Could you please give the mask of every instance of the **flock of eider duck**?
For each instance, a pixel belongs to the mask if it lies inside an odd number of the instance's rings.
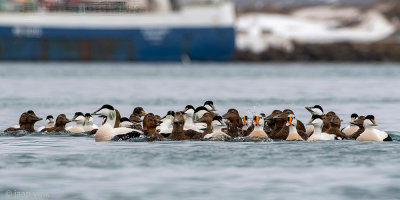
[[[187,105],[183,111],[176,112],[170,111],[163,117],[150,113],[146,114],[142,107],[136,107],[129,118],[121,117],[119,111],[110,105],[104,105],[92,114],[88,113],[76,112],[71,120],[67,118],[65,114],[58,115],[55,121],[52,115],[47,116],[44,126],[35,129],[34,124],[42,119],[31,110],[22,114],[19,120],[19,125],[6,129],[5,132],[16,131],[57,133],[62,132],[93,134],[96,142],[126,140],[140,137],[154,140],[166,139],[173,140],[227,140],[239,137],[254,140],[264,139],[312,141],[335,140],[380,141],[392,141],[391,137],[385,132],[375,128],[377,124],[373,115],[359,116],[355,113],[351,115],[349,125],[341,129],[341,119],[332,111],[325,114],[321,106],[305,107],[311,114],[311,118],[307,124],[309,128],[305,127],[304,123],[297,119],[293,111],[289,109],[282,110],[275,110],[268,116],[262,113],[251,118],[247,116],[241,116],[236,109],[230,109],[222,116],[218,115],[212,101],[206,101],[203,106],[195,108],[191,105]],[[100,127],[93,123],[92,115],[97,115],[104,120]],[[74,126],[66,126],[69,122],[74,122]]]

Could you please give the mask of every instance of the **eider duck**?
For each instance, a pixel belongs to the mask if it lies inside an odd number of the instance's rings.
[[[342,120],[333,112],[332,111],[332,116],[330,116],[330,127],[326,132],[330,134],[334,134],[339,137],[343,139],[347,138],[347,136],[345,134],[340,131],[341,123]],[[324,130],[323,131],[324,133]]]
[[[289,133],[289,127],[287,126],[286,125],[287,120],[289,115],[294,115],[294,113],[293,111],[289,109],[285,109],[282,113],[275,116],[274,119],[276,119],[275,127],[275,131],[270,134],[270,138],[273,139],[285,140],[288,137]],[[306,130],[304,125],[300,120],[296,120],[296,128],[298,133],[304,138],[306,138]]]
[[[175,114],[175,112],[173,111],[168,111],[166,116],[161,119],[162,122],[156,129],[159,133],[165,137],[167,137],[172,133],[173,127],[172,127]]]
[[[5,132],[18,131],[22,130],[26,131],[30,133],[35,131],[34,126],[34,124],[38,121],[42,120],[42,118],[40,118],[31,110],[28,111],[23,113],[22,113],[19,120],[19,126],[18,128],[12,127],[9,128],[4,131]]]
[[[194,122],[198,122],[198,121],[204,114],[210,112],[203,106],[199,106],[201,107],[197,107],[195,110],[194,115],[194,119],[193,117]]]
[[[82,112],[76,112],[74,116],[71,121],[74,122],[75,122],[75,126],[69,127],[66,128],[66,130],[72,133],[80,133],[85,132],[84,127],[85,120],[86,120]]]
[[[308,141],[315,141],[330,140],[341,139],[336,136],[336,135],[323,132],[322,131],[323,125],[323,121],[320,115],[313,115],[311,119],[307,125],[312,125],[314,128],[314,130],[312,134],[307,140]]]
[[[228,120],[227,125],[228,129],[227,130],[227,134],[233,138],[242,136],[241,135],[241,130],[243,126],[242,120],[237,110],[233,108],[231,108],[222,117]]]
[[[52,115],[48,115],[46,118],[45,123],[45,125],[38,128],[37,131],[37,132],[41,132],[44,128],[51,128],[55,126],[55,122],[53,117]]]
[[[286,125],[287,126],[289,127],[289,133],[286,139],[285,140],[291,141],[295,140],[299,140],[303,141],[308,139],[307,138],[305,132],[304,132],[301,137],[296,127],[297,125],[297,120],[294,114],[289,114],[288,117]]]
[[[365,129],[363,133],[355,140],[360,141],[392,141],[392,138],[385,132],[374,128],[374,126],[378,126],[378,125],[375,121],[375,117],[372,115],[368,115],[365,119],[363,125]]]
[[[211,122],[212,128],[212,133],[210,133],[204,136],[204,139],[207,139],[215,141],[220,141],[230,139],[231,137],[222,131],[222,127],[226,126],[225,125],[222,120],[223,120],[221,116],[215,116],[213,119],[212,124]]]
[[[127,117],[124,117],[120,119],[119,127],[132,128],[134,125],[135,124],[131,122]]]
[[[105,122],[97,131],[95,135],[95,141],[98,142],[114,140],[124,140],[136,137],[138,137],[143,134],[143,132],[135,129],[127,128],[123,127],[119,127],[119,121],[117,113],[120,113],[111,106],[112,105],[105,104],[99,109],[93,113],[91,114],[94,115],[99,115],[107,118]]]
[[[156,128],[159,126],[159,121],[156,117],[155,115],[148,114],[144,117],[143,121],[145,125],[146,123],[146,127],[144,127],[147,131],[147,137],[149,138],[156,139],[160,139],[165,137],[163,136],[157,132]]]
[[[85,116],[84,131],[87,132],[92,132],[90,131],[100,128],[95,124],[94,124],[92,115],[90,113],[86,113]]]
[[[185,120],[184,113],[180,112],[176,112],[175,114],[173,126],[173,130],[171,134],[168,137],[168,139],[175,140],[187,140],[191,138],[187,136],[186,136],[184,132],[184,128]]]
[[[213,101],[206,101],[204,104],[204,106],[208,111],[213,112],[217,111],[216,107],[214,105]]]
[[[254,116],[253,119],[253,124],[254,128],[253,130],[247,137],[265,138],[269,138],[265,131],[264,130],[264,118],[261,116]]]
[[[55,126],[51,128],[45,128],[40,132],[48,132],[53,133],[62,132],[66,132],[65,125],[70,122],[72,121],[68,119],[65,114],[59,114],[56,119]]]
[[[184,130],[194,130],[194,131],[202,133],[204,128],[206,128],[206,124],[202,123],[194,123],[193,117],[194,115],[195,110],[193,106],[191,105],[187,105],[184,110],[185,117]]]
[[[199,122],[205,123],[208,126],[204,129],[202,137],[204,138],[204,136],[213,132],[212,125],[212,123],[214,118],[214,114],[210,112],[206,113],[199,119]]]
[[[352,135],[360,129],[356,124],[353,124],[359,116],[357,115],[359,114],[353,113],[351,116],[350,120],[349,125],[341,130],[346,136],[346,137],[350,137]]]
[[[146,115],[146,113],[142,107],[135,107],[133,111],[129,118],[129,120],[135,124],[134,129],[136,129],[142,131],[143,131],[143,129],[141,125],[142,120],[140,119]]]

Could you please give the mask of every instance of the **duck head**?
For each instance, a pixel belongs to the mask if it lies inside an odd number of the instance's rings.
[[[212,112],[217,111],[215,106],[214,105],[213,101],[207,101],[204,103],[204,107],[209,111]]]
[[[84,124],[84,123],[86,119],[82,112],[76,112],[74,115],[74,116],[71,121],[76,122],[76,124]]]
[[[86,113],[85,116],[85,124],[93,124],[93,118],[91,114],[90,113]]]
[[[131,122],[127,117],[124,117],[120,119],[120,122],[119,127],[123,127],[130,128],[135,124]]]
[[[116,126],[116,123],[117,113],[113,106],[106,104],[99,109],[93,113],[91,114],[94,115],[99,115],[99,116],[104,118],[103,124],[107,124],[107,123],[112,126]]]
[[[48,115],[46,118],[45,123],[48,124],[54,124],[55,120],[54,122],[54,117],[52,115]]]
[[[215,116],[212,121],[211,124],[211,125],[213,129],[220,128],[224,127],[225,125],[224,121],[223,123],[223,118],[220,116]]]
[[[134,107],[133,114],[134,114],[140,117],[142,117],[146,115],[146,113],[142,107],[136,107],[135,109]]]
[[[364,127],[367,128],[374,126],[378,126],[378,125],[375,121],[375,117],[373,115],[370,115],[366,116],[364,121],[363,124]]]
[[[322,130],[323,125],[323,121],[321,116],[319,115],[313,115],[309,122],[308,121],[307,125],[313,125],[315,127],[320,127]]]
[[[254,116],[253,119],[253,125],[256,126],[264,127],[264,118],[262,116],[258,115],[256,116]]]
[[[56,122],[55,126],[60,127],[60,126],[64,126],[68,123],[72,121],[68,119],[65,114],[61,114],[57,116]]]
[[[194,121],[198,121],[204,114],[209,112],[206,107],[202,106],[199,107],[198,106],[195,110],[194,115]]]
[[[358,114],[354,113],[351,115],[350,124],[353,122],[359,117]]]
[[[291,115],[288,115],[287,119],[286,126],[292,126],[296,127],[297,125],[297,120],[294,114],[289,114]]]
[[[324,113],[322,107],[320,105],[316,105],[312,107],[305,107],[305,109],[309,111],[312,115],[318,115],[322,116]]]

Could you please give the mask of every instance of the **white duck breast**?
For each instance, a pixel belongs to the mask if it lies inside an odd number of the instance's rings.
[[[252,132],[248,135],[248,137],[265,138],[269,138],[267,134],[265,133],[264,128],[264,118],[260,116],[254,116],[253,119],[253,124],[254,128]]]
[[[365,120],[363,125],[365,129],[365,130],[360,136],[355,139],[358,141],[392,141],[391,137],[385,132],[374,128],[374,126],[378,126],[377,125],[373,116],[367,116]]]
[[[287,138],[285,139],[289,141],[296,140],[304,140],[298,133],[297,129],[296,128],[297,124],[297,120],[294,115],[293,116],[292,114],[288,116],[288,119],[286,125],[287,126],[289,127],[289,133]]]
[[[322,132],[323,122],[320,116],[313,116],[308,125],[313,125],[314,129],[314,130],[313,134],[309,137],[307,141],[319,141],[330,140],[334,140],[336,139],[336,135]]]
[[[89,132],[95,129],[96,129],[100,128],[95,124],[94,125],[93,118],[92,116],[86,116],[86,119],[84,125],[84,130],[85,132]]]
[[[80,115],[76,117],[71,121],[74,121],[76,123],[75,126],[69,128],[68,131],[72,133],[80,133],[85,132],[84,128],[83,126],[85,121],[85,117],[82,115]]]
[[[220,141],[230,139],[231,137],[222,131],[222,129],[224,126],[223,122],[222,121],[222,117],[217,117],[219,116],[215,117],[214,118],[211,124],[213,132],[204,136],[204,139],[207,139],[215,141]]]
[[[157,126],[156,130],[161,134],[163,134],[168,135],[172,133],[173,127],[173,123],[174,117],[172,115],[168,115],[162,120],[163,122],[158,126]]]
[[[358,117],[359,116],[355,113],[354,112],[351,116],[351,118],[350,122],[348,126],[342,129],[342,132],[348,137],[349,137],[359,130],[360,129],[357,125],[353,124],[354,122]]]
[[[116,128],[114,128],[114,127],[116,123],[116,112],[113,107],[108,105],[104,105],[104,106],[93,114],[98,115],[100,115],[106,117],[105,123],[97,130],[95,137],[96,142],[107,141],[111,141],[114,137],[119,136],[123,139],[123,135],[131,133],[136,133],[141,135],[144,133],[140,131],[135,129],[122,127]]]
[[[37,129],[37,132],[41,132],[44,128],[50,128],[54,127],[55,123],[53,118],[51,117],[50,119],[48,116],[45,122],[45,126],[42,126]]]
[[[191,108],[185,111],[186,120],[185,118],[184,130],[193,130],[202,133],[203,131],[207,126],[207,124],[205,123],[194,123],[193,121],[194,109]]]

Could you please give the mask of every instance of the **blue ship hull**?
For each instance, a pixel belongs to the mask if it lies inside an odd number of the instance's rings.
[[[181,28],[177,27],[117,29],[73,28],[20,27],[0,26],[0,60],[25,60],[76,61],[89,60],[98,61],[180,61],[183,59],[189,59],[193,61],[229,61],[233,59],[235,44],[235,32],[233,27],[187,27]]]

